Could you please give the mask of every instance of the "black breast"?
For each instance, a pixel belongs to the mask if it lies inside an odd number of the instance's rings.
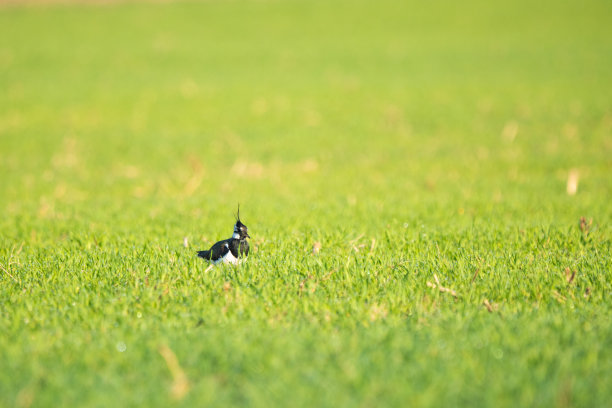
[[[236,239],[231,239],[230,245],[230,252],[231,250],[233,256],[237,258],[244,256],[247,256],[249,251],[249,245],[246,239],[242,240]]]

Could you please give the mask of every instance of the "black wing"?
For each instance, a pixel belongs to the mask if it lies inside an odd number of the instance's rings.
[[[217,261],[228,253],[229,249],[228,244],[228,240],[224,240],[216,243],[207,251],[199,251],[198,256],[211,261]]]
[[[211,251],[209,250],[204,250],[202,251],[198,251],[198,257],[201,257],[205,259],[210,260],[211,255]]]

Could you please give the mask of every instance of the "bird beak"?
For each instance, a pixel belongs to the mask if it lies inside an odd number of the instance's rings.
[[[249,238],[251,238],[249,234],[247,233],[246,232],[246,237]]]

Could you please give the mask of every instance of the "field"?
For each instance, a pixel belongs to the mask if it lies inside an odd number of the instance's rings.
[[[214,0],[203,2],[145,2],[0,4],[0,407],[67,406],[324,406],[609,407],[612,400],[612,29],[610,1],[348,1],[229,1]],[[210,269],[194,253],[231,234],[237,203],[251,236],[252,254],[244,264]]]

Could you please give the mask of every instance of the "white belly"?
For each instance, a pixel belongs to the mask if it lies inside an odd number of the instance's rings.
[[[223,263],[228,264],[237,264],[241,261],[238,258],[234,257],[231,251],[228,251],[226,255],[219,259],[213,262],[215,264]]]

